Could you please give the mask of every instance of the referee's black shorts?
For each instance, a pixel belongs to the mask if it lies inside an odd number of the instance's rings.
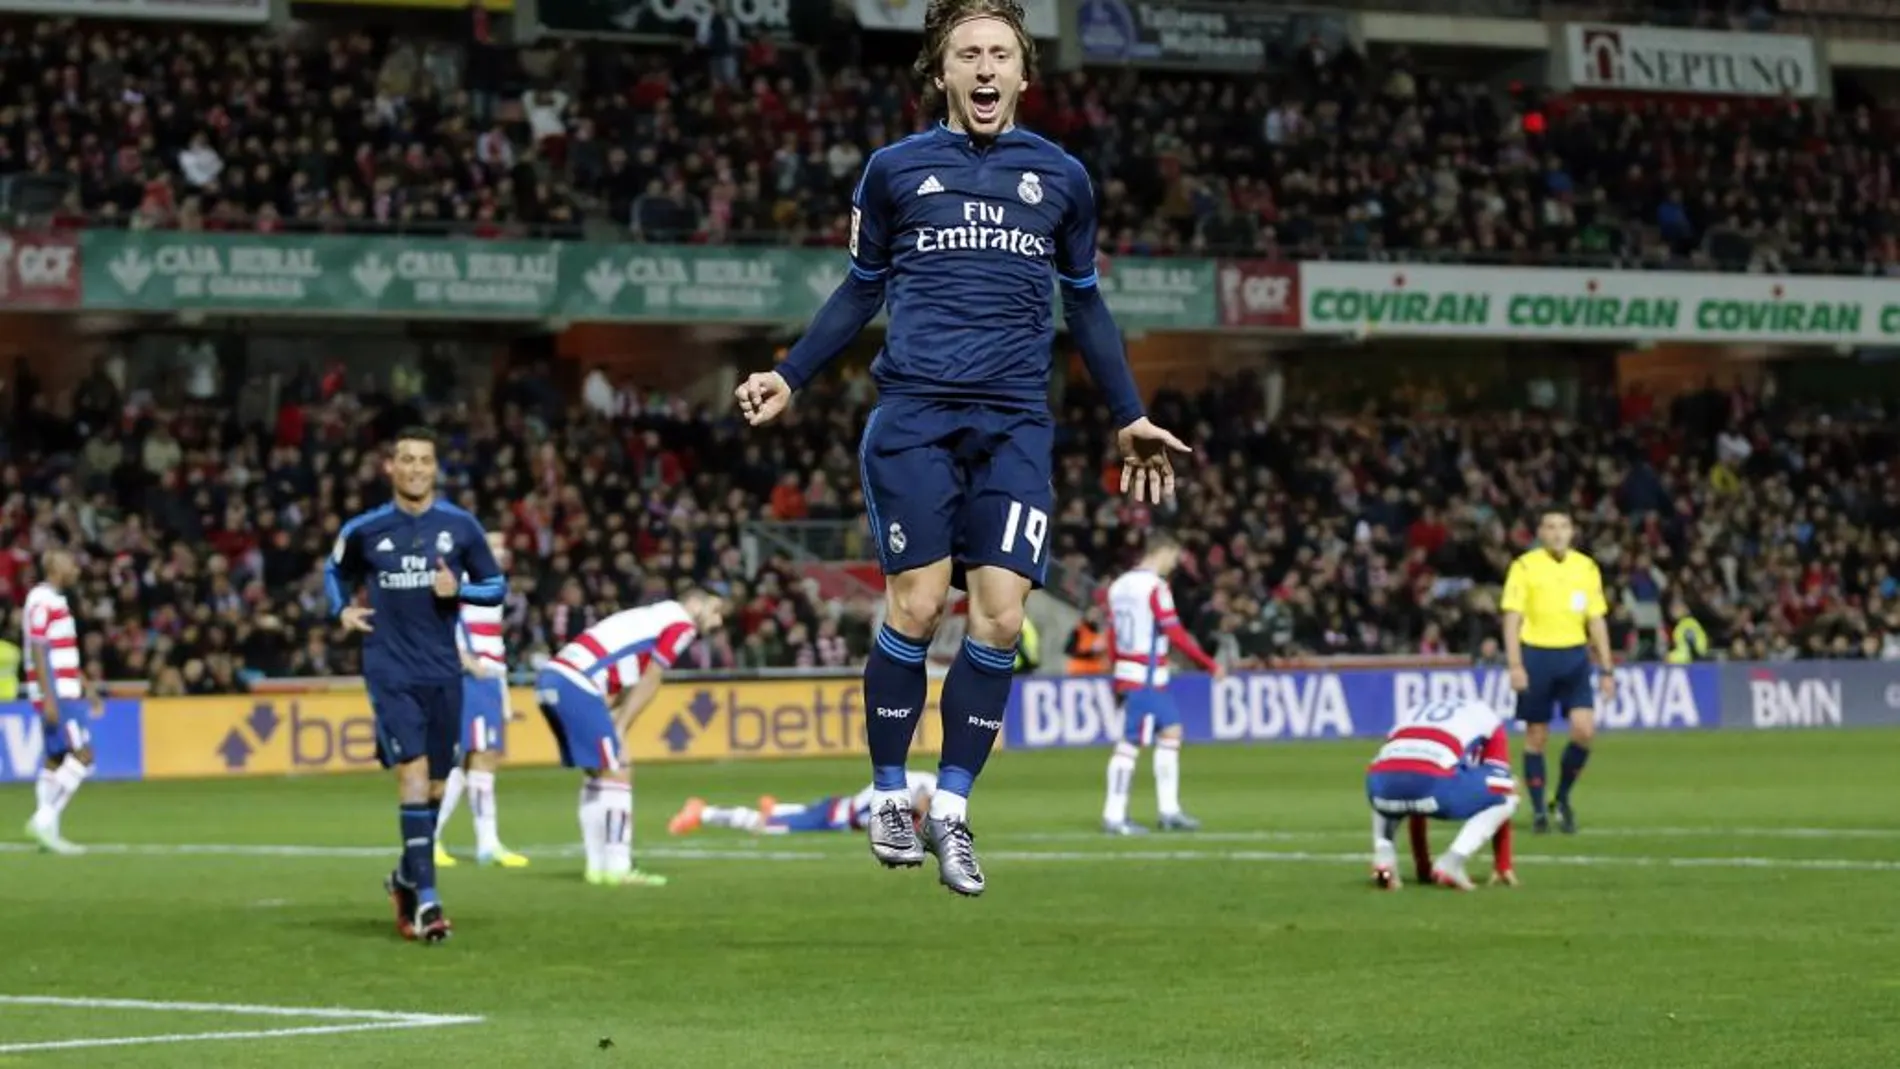
[[[1557,713],[1577,709],[1594,709],[1593,669],[1587,646],[1544,648],[1525,645],[1522,650],[1524,667],[1528,678],[1528,687],[1517,696],[1516,718],[1527,723],[1548,724]]]

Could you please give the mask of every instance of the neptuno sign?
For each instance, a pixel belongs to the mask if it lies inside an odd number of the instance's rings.
[[[1807,99],[1822,95],[1822,80],[1814,41],[1807,36],[1691,31],[1640,27],[1570,24],[1565,27],[1565,44],[1570,77],[1575,88],[1733,96]]]

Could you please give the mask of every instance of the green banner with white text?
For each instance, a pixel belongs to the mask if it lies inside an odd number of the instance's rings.
[[[340,316],[446,317],[527,320],[696,322],[797,324],[808,321],[845,276],[848,261],[841,250],[771,247],[491,241],[469,239],[114,231],[86,231],[81,242],[82,305],[89,310]],[[1135,330],[1211,330],[1217,324],[1213,261],[1118,259],[1103,279],[1103,293],[1124,328]]]
[[[1308,333],[1598,341],[1650,341],[1824,345],[1890,345],[1900,338],[1900,280],[1822,276],[1781,276],[1679,272],[1606,271],[1372,264],[1306,263],[1300,269],[1301,327]]]

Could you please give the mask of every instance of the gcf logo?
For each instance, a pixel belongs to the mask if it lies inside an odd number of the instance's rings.
[[[1269,261],[1240,261],[1223,263],[1218,276],[1219,301],[1223,325],[1234,327],[1252,327],[1296,329],[1300,326],[1298,266],[1294,264]]]
[[[11,307],[75,307],[79,302],[79,248],[74,236],[61,234],[32,234],[0,232],[0,305]]]

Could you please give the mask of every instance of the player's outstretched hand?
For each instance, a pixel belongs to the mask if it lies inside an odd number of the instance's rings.
[[[775,371],[752,373],[734,392],[742,414],[752,427],[765,424],[784,411],[789,403],[792,391],[782,376]]]
[[[339,618],[342,625],[346,631],[366,633],[373,631],[373,626],[369,620],[374,614],[374,610],[369,608],[357,606],[349,606],[342,610]]]
[[[1189,454],[1193,451],[1172,433],[1155,425],[1144,416],[1118,431],[1117,444],[1123,461],[1121,490],[1136,499],[1158,504],[1175,496],[1175,479],[1170,452]]]

